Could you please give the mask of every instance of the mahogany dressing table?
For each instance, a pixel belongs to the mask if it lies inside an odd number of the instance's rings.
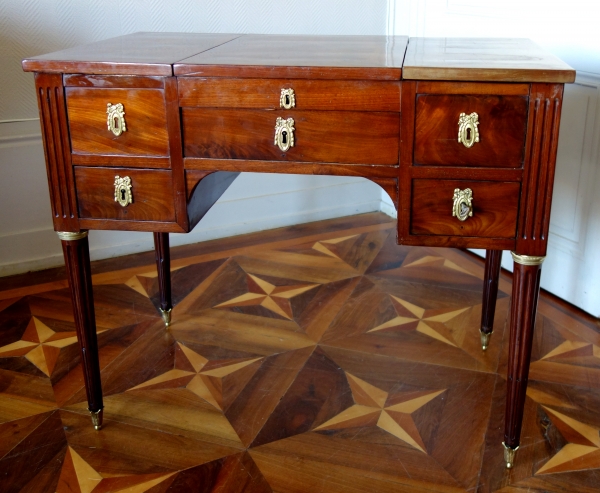
[[[525,39],[446,39],[373,36],[305,36],[139,33],[24,60],[22,68],[35,74],[54,225],[62,242],[81,352],[89,409],[95,429],[101,429],[103,406],[87,235],[89,228],[154,232],[162,315],[167,326],[171,321],[171,294],[168,232],[190,232],[241,171],[359,176],[376,182],[389,194],[398,211],[398,244],[487,249],[480,339],[484,351],[489,343],[493,324],[502,249],[511,249],[514,262],[504,446],[505,465],[511,468],[519,445],[542,263],[546,253],[555,163],[564,83],[575,81],[573,69]]]

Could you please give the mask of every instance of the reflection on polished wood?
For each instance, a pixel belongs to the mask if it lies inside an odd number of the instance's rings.
[[[152,252],[98,262],[92,265],[100,362],[104,392],[104,426],[98,433],[90,423],[70,296],[63,269],[0,279],[0,491],[115,492],[370,492],[595,492],[600,466],[599,409],[600,323],[542,292],[532,344],[532,359],[519,452],[514,469],[506,471],[502,457],[503,432],[511,277],[500,275],[492,345],[483,353],[479,342],[483,261],[469,254],[451,249],[396,246],[394,221],[382,214],[367,214],[174,248],[171,259],[173,323],[168,332],[158,310],[164,302]]]

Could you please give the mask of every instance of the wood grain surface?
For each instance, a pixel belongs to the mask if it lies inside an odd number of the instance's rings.
[[[153,252],[93,262],[92,268],[105,414],[103,431],[92,430],[65,274],[31,273],[0,286],[0,491],[78,492],[93,491],[244,493],[498,492],[593,493],[597,486],[600,457],[598,442],[600,395],[595,347],[599,345],[598,321],[544,292],[540,296],[522,428],[523,439],[514,470],[507,472],[502,458],[511,275],[501,273],[494,334],[489,349],[482,353],[479,340],[483,261],[457,250],[396,246],[394,222],[379,212],[172,248],[171,274],[174,309],[172,330],[166,331],[159,314],[160,292]]]
[[[384,112],[316,111],[284,110],[276,111],[194,108],[182,108],[182,115],[184,156],[221,159],[238,159],[368,164],[395,165],[398,161],[398,141],[400,118],[398,113]],[[274,143],[276,117],[293,118],[295,123],[295,145],[286,152],[281,151]]]
[[[248,34],[208,51],[189,58],[174,65],[174,75],[183,75],[234,77],[333,79],[366,79],[397,80],[401,79],[402,65],[408,41],[407,36],[360,36],[270,35]]]
[[[80,88],[68,87],[66,93],[72,153],[144,156],[168,156],[169,150],[164,91],[154,89],[122,89]],[[116,137],[107,127],[107,103],[116,104],[122,102],[125,114],[126,131]]]
[[[530,82],[553,82],[568,83],[575,81],[575,70],[550,52],[544,50],[528,39],[516,38],[427,38],[411,37],[403,67],[403,78],[415,80],[479,81]]]
[[[509,238],[515,238],[516,232],[518,207],[520,187],[520,183],[502,182],[478,182],[467,180],[439,180],[415,179],[412,186],[411,233],[415,234],[446,235]],[[458,218],[452,216],[453,197],[455,188],[462,190],[469,188],[473,191],[473,216],[461,222]]]
[[[122,219],[132,221],[175,221],[172,175],[170,171],[164,170],[152,170],[117,168],[96,168],[75,167],[75,177],[80,218],[101,219]],[[124,208],[114,200],[115,187],[114,182],[117,175],[121,177],[127,176],[131,178],[133,202]]]
[[[370,81],[309,80],[301,79],[241,79],[190,77],[178,77],[179,103],[182,107],[208,107],[280,109],[280,100],[281,90],[291,88],[295,94],[295,110],[342,110],[365,111],[400,111],[400,82]]]
[[[524,159],[528,104],[528,98],[516,96],[475,95],[448,95],[428,94],[416,96],[416,106],[414,163],[425,165],[460,165],[498,167],[521,167]],[[472,147],[468,148],[458,141],[459,120],[461,112],[469,115],[474,112],[478,114],[479,142],[474,143]]]

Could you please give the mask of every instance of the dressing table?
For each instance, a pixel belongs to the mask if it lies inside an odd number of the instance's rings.
[[[171,323],[169,232],[189,233],[241,171],[358,176],[374,181],[388,193],[398,210],[398,244],[487,249],[480,343],[484,351],[490,343],[502,250],[512,250],[514,265],[503,458],[510,469],[519,445],[542,263],[546,253],[555,163],[564,83],[574,82],[574,70],[526,39],[468,39],[367,36],[300,36],[158,33],[137,33],[24,60],[23,69],[34,73],[45,152],[54,226],[62,242],[71,292],[89,407],[95,428],[101,429],[103,406],[87,235],[90,228],[154,232],[162,315],[167,326]]]

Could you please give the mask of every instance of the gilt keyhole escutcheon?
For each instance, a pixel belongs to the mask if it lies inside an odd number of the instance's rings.
[[[132,188],[132,184],[130,176],[121,177],[118,175],[116,175],[114,185],[115,189],[114,194],[114,200],[119,203],[122,207],[126,207],[133,202]]]
[[[480,141],[480,137],[478,129],[478,114],[474,112],[470,114],[460,113],[459,119],[458,142],[463,144],[467,148],[471,148],[476,143]]]
[[[274,144],[278,146],[282,151],[286,152],[292,147],[294,147],[294,125],[295,123],[293,118],[289,118],[286,120],[280,117],[278,117],[276,121],[275,129]]]
[[[280,96],[280,107],[286,109],[290,109],[295,107],[295,94],[293,88],[286,88],[288,89],[282,88]]]
[[[469,217],[473,217],[473,209],[472,204],[473,196],[472,191],[469,187],[462,191],[457,187],[454,191],[453,202],[453,207],[452,216],[457,218],[460,222],[465,221]]]
[[[119,136],[126,131],[126,125],[124,116],[125,114],[124,107],[122,103],[118,103],[114,105],[111,103],[107,103],[107,124],[108,130],[112,132],[115,136]]]

